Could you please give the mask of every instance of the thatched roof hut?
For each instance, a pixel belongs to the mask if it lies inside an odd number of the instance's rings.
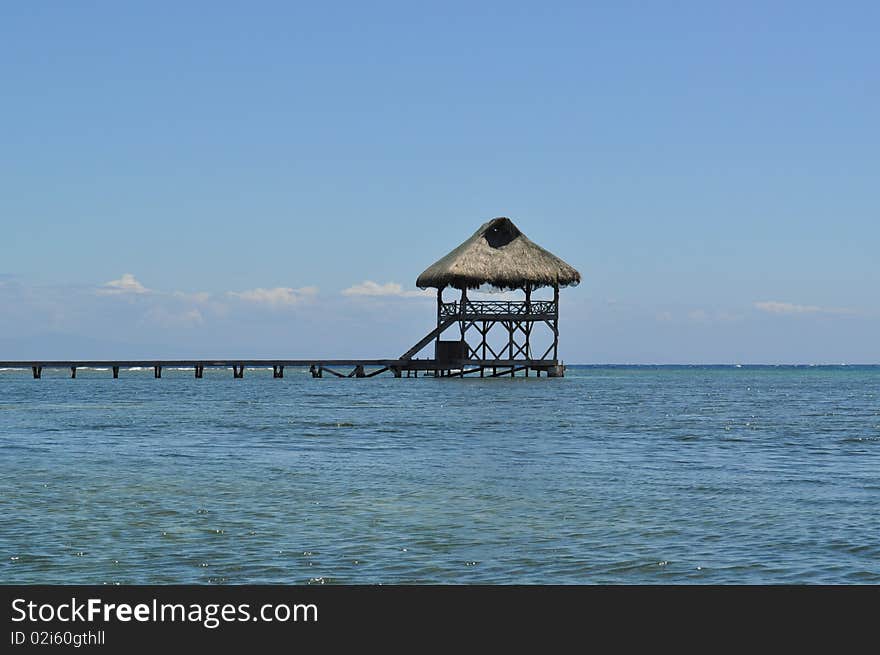
[[[508,217],[499,217],[486,222],[468,239],[448,254],[430,266],[417,278],[416,285],[421,288],[434,287],[440,289],[448,286],[459,289],[476,288],[487,285],[501,289],[534,289],[547,286],[560,287],[577,285],[581,279],[580,273],[567,263],[529,240]]]

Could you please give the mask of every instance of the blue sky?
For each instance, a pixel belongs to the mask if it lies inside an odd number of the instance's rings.
[[[432,327],[432,301],[413,293],[416,275],[493,216],[509,215],[529,237],[578,267],[585,282],[562,293],[562,356],[569,362],[880,362],[880,226],[877,189],[880,178],[880,44],[876,37],[880,6],[871,2],[485,3],[6,3],[0,14],[0,358],[228,355],[393,357]]]

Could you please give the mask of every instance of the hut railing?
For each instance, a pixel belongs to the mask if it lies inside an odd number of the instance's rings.
[[[455,301],[441,304],[439,310],[439,319],[475,316],[499,316],[522,317],[554,317],[558,315],[558,304],[554,301],[475,301],[467,300],[463,302]]]

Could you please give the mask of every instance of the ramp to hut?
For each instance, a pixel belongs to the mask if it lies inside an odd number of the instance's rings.
[[[405,353],[400,356],[400,360],[408,360],[418,353],[432,341],[436,339],[444,330],[456,322],[457,317],[447,317],[430,332]]]

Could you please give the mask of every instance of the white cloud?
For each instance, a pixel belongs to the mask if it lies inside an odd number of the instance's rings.
[[[317,293],[318,289],[314,287],[290,288],[284,286],[270,289],[259,288],[238,292],[227,292],[228,296],[248,302],[263,304],[273,307],[293,306],[312,299]]]
[[[204,292],[188,293],[180,291],[174,291],[171,295],[176,298],[181,300],[190,301],[202,304],[207,303],[211,298],[211,294],[208,292]]]
[[[361,283],[356,284],[342,291],[342,294],[346,296],[368,296],[379,297],[383,296],[406,297],[418,297],[429,296],[434,293],[430,290],[403,290],[402,285],[394,282],[389,282],[384,284],[380,284],[370,280],[366,280]]]
[[[145,288],[131,273],[124,273],[120,279],[107,282],[96,292],[102,295],[142,294],[150,293],[150,289]]]
[[[672,322],[679,323],[683,321],[700,324],[712,324],[734,322],[743,320],[744,315],[722,310],[714,310],[710,309],[696,308],[686,311],[681,307],[674,313],[668,310],[664,310],[658,311],[655,315],[655,320],[659,322],[668,323]]]
[[[802,305],[785,302],[773,301],[760,301],[753,304],[759,310],[768,313],[780,315],[826,314],[852,314],[852,310],[837,308],[825,308],[813,305]]]
[[[793,314],[818,313],[822,311],[820,307],[809,305],[799,305],[791,303],[774,301],[761,301],[754,303],[755,307],[760,310],[768,313],[779,314]]]
[[[148,311],[145,316],[148,322],[156,324],[165,327],[192,327],[204,324],[204,318],[201,312],[197,309],[190,309],[177,312],[161,306],[155,306]]]

